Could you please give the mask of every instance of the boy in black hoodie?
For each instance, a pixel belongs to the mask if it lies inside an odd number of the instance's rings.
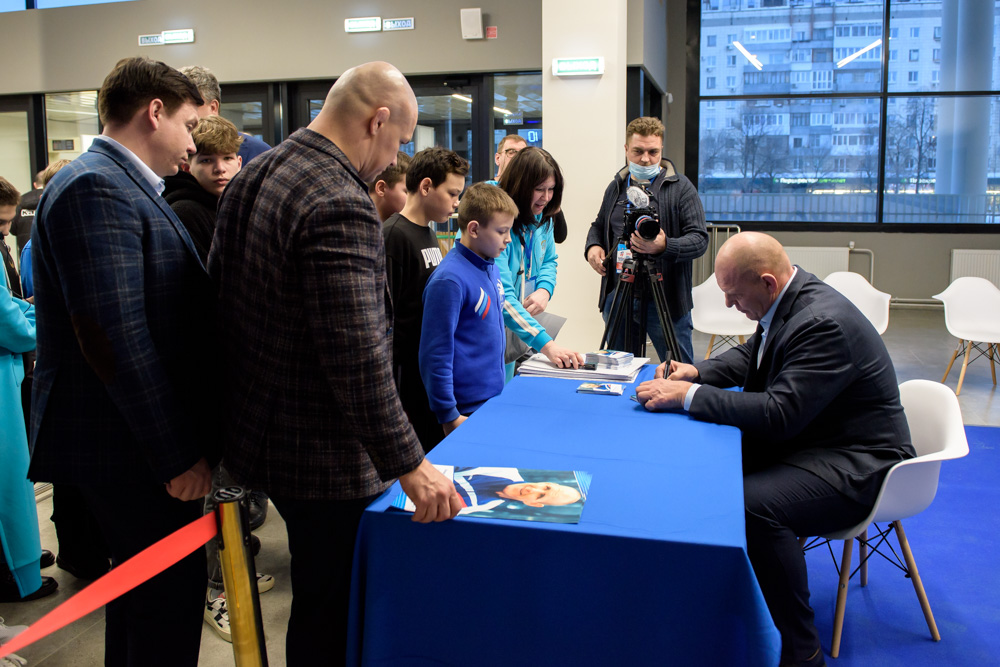
[[[207,257],[215,231],[217,203],[226,185],[241,170],[242,159],[237,155],[242,138],[234,124],[220,116],[210,116],[201,119],[192,134],[197,151],[177,175],[166,178],[164,197],[186,228],[203,263],[207,261]]]

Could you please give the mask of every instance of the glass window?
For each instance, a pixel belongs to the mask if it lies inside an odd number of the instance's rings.
[[[716,42],[717,36],[715,34],[707,36],[707,39],[706,46],[710,47],[714,47],[716,46]]]
[[[699,142],[699,190],[709,219],[713,221],[787,221],[874,222],[878,194],[879,98],[815,99],[776,99],[739,100],[739,107],[731,111],[706,108],[704,101],[700,110],[703,118],[713,117],[717,121],[712,127],[703,122]]]
[[[6,178],[22,193],[29,192],[32,188],[32,179],[29,149],[28,116],[27,111],[0,111],[0,174]],[[13,235],[7,238],[14,239]]]
[[[900,98],[889,110],[887,118],[884,205],[884,221],[891,223],[1000,223],[1000,141],[998,137],[998,97],[950,97],[918,97]]]
[[[529,146],[543,147],[542,112],[542,78],[540,73],[531,74],[499,75],[494,78],[494,125],[493,148],[490,159],[492,165],[496,150],[504,136],[515,133],[522,137]]]
[[[971,20],[959,12],[958,3],[941,0],[890,3],[888,26],[883,25],[885,5],[877,1],[840,3],[827,0],[756,0],[701,15],[701,37],[727,35],[727,66],[733,57],[738,76],[726,76],[726,87],[716,88],[716,78],[704,76],[699,107],[699,186],[710,221],[886,222],[891,223],[1000,223],[1000,81],[995,44],[1000,43],[1000,0],[986,0],[979,6],[990,13]],[[887,53],[888,77],[882,80],[883,53]],[[876,221],[878,198],[882,198],[883,219]],[[767,6],[774,9],[758,13],[745,10]],[[919,53],[930,42],[931,58]],[[729,33],[738,24],[741,33]]]
[[[26,4],[25,0],[0,0],[0,12],[22,11],[26,9]],[[19,191],[22,189],[18,187]]]
[[[97,108],[97,90],[76,92],[45,94],[46,133],[47,139],[47,157],[49,163],[62,159],[71,160],[85,152],[100,132]]]

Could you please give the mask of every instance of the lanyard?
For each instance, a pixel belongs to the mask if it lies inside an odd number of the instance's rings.
[[[533,238],[535,229],[533,227],[528,236],[524,248],[524,254],[522,257],[522,271],[524,270],[525,258],[527,256],[527,272],[525,275],[526,279],[531,277],[531,267],[533,251]]]

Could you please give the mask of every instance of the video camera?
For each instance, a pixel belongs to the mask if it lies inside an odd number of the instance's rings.
[[[657,210],[651,204],[650,195],[645,185],[630,185],[625,195],[632,206],[625,207],[623,235],[628,239],[633,231],[643,239],[650,240],[656,238],[660,231],[660,225]],[[626,242],[628,247],[631,247],[630,243]]]

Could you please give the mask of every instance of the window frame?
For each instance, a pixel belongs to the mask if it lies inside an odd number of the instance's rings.
[[[860,92],[836,92],[826,89],[802,93],[790,92],[730,94],[725,90],[716,89],[714,93],[703,95],[696,69],[699,61],[698,50],[701,34],[701,4],[696,0],[688,0],[687,24],[689,48],[693,48],[695,57],[688,60],[686,113],[689,130],[700,139],[702,101],[725,101],[727,110],[748,100],[784,100],[786,104],[797,99],[805,100],[867,98],[877,98],[880,102],[877,208],[875,222],[847,222],[818,219],[802,222],[744,220],[726,220],[748,230],[764,230],[841,232],[846,231],[896,233],[1000,233],[1000,223],[934,223],[886,222],[884,209],[886,193],[886,120],[893,103],[906,102],[907,98],[922,97],[937,99],[971,97],[990,97],[1000,106],[1000,90],[939,91],[937,82],[932,82],[927,90],[912,91],[921,78],[917,69],[917,81],[898,84],[896,90],[892,89],[896,73],[903,70],[898,65],[890,71],[890,63],[900,63],[898,49],[889,49],[887,44],[882,44],[881,75],[877,89]],[[685,142],[686,175],[697,185],[699,174],[699,139]],[[877,27],[883,35],[888,34],[890,39],[899,39],[900,26],[892,24],[891,5],[899,0],[884,0],[881,19]],[[795,54],[797,49],[816,49],[805,43],[799,43],[800,31],[793,31],[793,39],[789,42],[787,63],[796,63]],[[934,26],[933,37],[940,45],[940,26]],[[786,127],[799,128],[792,113]],[[911,28],[908,34],[912,35],[914,27],[919,40],[920,26],[907,26]],[[727,43],[731,46],[734,37],[729,33]],[[829,28],[830,35],[825,39],[832,40],[834,29]],[[817,41],[816,34],[807,38]],[[791,131],[787,138],[791,144]]]

